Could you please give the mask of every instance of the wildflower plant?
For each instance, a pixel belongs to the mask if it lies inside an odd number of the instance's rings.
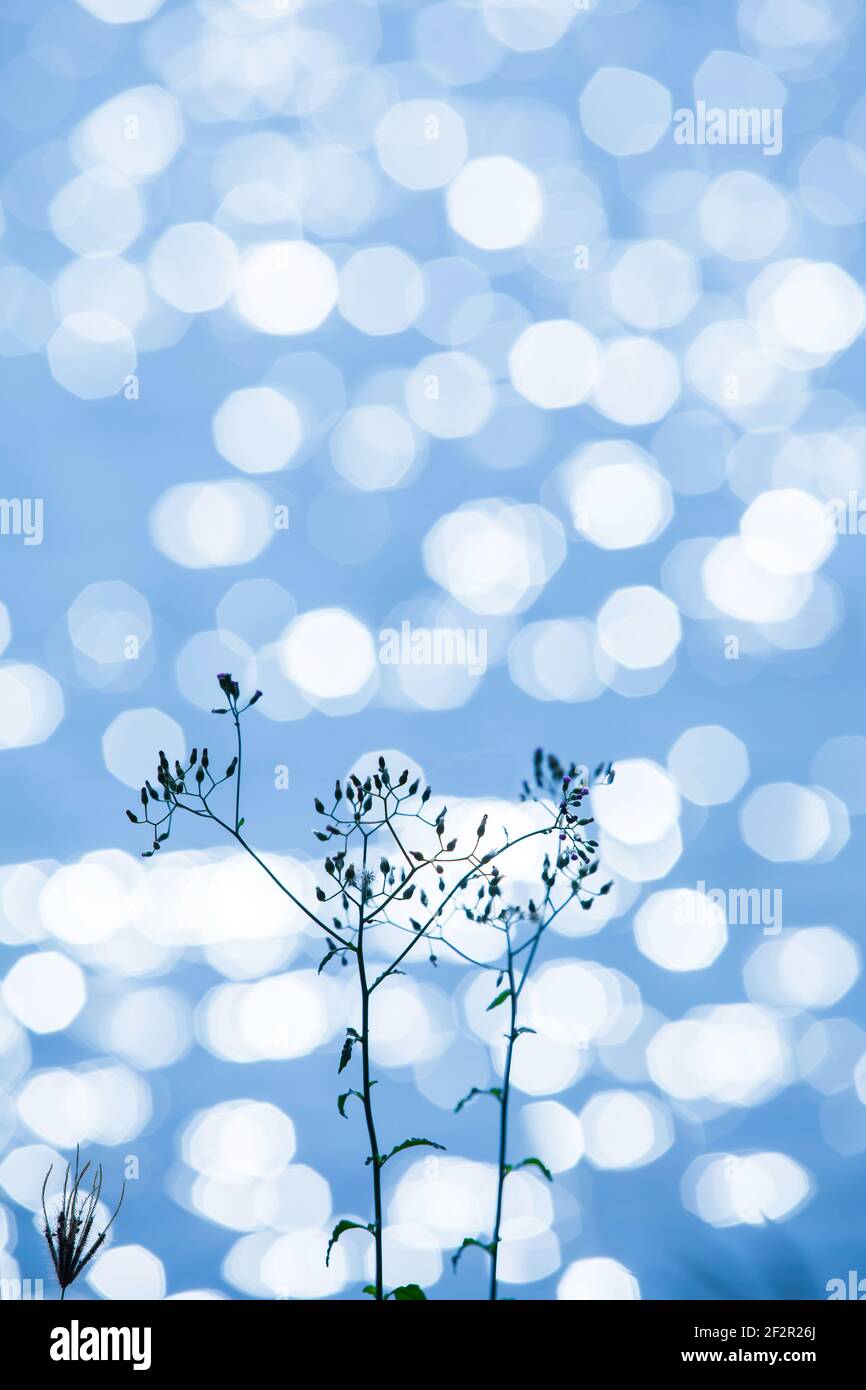
[[[101,1164],[92,1169],[89,1188],[85,1181],[91,1168],[89,1160],[80,1168],[80,1151],[77,1145],[74,1169],[68,1164],[59,1203],[53,1216],[49,1217],[45,1196],[47,1185],[54,1165],[48,1168],[43,1184],[41,1198],[44,1223],[43,1229],[63,1301],[66,1292],[97,1253],[119,1212],[125,1191],[125,1182],[121,1187],[121,1193],[115,1210],[101,1231],[94,1231],[102,1193],[103,1175]]]
[[[478,889],[475,907],[464,906],[462,911],[469,920],[497,929],[503,936],[504,967],[473,962],[480,968],[496,972],[496,991],[486,1009],[507,1011],[502,1084],[487,1088],[473,1087],[455,1106],[457,1114],[478,1097],[489,1096],[499,1107],[496,1196],[493,1228],[489,1242],[467,1237],[451,1260],[455,1269],[467,1248],[478,1247],[490,1256],[489,1300],[498,1300],[498,1264],[506,1180],[511,1173],[530,1166],[552,1183],[552,1174],[539,1157],[529,1156],[514,1164],[508,1161],[508,1130],[512,1067],[515,1047],[522,1036],[536,1031],[520,1021],[520,1003],[545,933],[557,917],[576,901],[582,910],[590,910],[596,898],[609,894],[613,882],[607,881],[595,889],[588,882],[598,872],[598,841],[583,834],[594,818],[581,813],[590,789],[585,771],[572,764],[566,769],[553,754],[535,753],[533,783],[524,782],[521,799],[545,806],[559,827],[556,852],[545,851],[541,868],[538,900],[504,903],[501,877],[495,866],[487,882]],[[615,775],[612,765],[598,765],[593,779],[602,785],[611,784]]]
[[[543,933],[554,917],[553,886],[568,880],[570,895],[588,907],[593,896],[583,881],[594,871],[593,842],[583,841],[582,827],[589,822],[578,813],[586,788],[568,789],[568,777],[552,759],[534,793],[527,782],[523,795],[543,809],[541,824],[511,839],[506,829],[490,849],[486,813],[462,843],[448,828],[448,806],[433,810],[432,789],[404,769],[394,774],[381,756],[375,771],[362,779],[353,772],[344,784],[338,779],[330,796],[313,801],[320,823],[313,833],[324,848],[323,870],[313,906],[302,901],[246,840],[241,804],[244,717],[262,696],[259,690],[243,702],[238,682],[227,672],[216,677],[225,702],[212,712],[232,719],[235,751],[221,774],[215,775],[208,748],[193,748],[184,766],[159,753],[154,787],[148,779],[140,791],[141,813],[126,812],[131,822],[146,825],[152,841],[142,857],[154,856],[169,838],[178,814],[213,822],[261,867],[274,884],[322,933],[326,948],[319,973],[335,961],[354,966],[358,989],[356,1024],[347,1028],[337,1070],[353,1082],[337,1095],[338,1114],[348,1119],[353,1108],[362,1114],[368,1141],[372,1216],[368,1223],[345,1219],[336,1224],[326,1250],[326,1261],[344,1233],[360,1228],[373,1238],[375,1276],[365,1292],[377,1301],[408,1301],[426,1298],[417,1284],[386,1288],[383,1249],[383,1169],[405,1152],[419,1148],[444,1149],[442,1143],[414,1135],[387,1146],[379,1140],[370,1052],[376,995],[423,941],[435,966],[437,941],[447,944],[447,925],[459,916],[496,923],[504,933],[508,986],[494,1004],[510,1002],[511,1030],[501,1108],[499,1204],[492,1240],[493,1286],[495,1290],[507,1137],[508,1087],[520,995]],[[514,962],[523,949],[516,944],[517,919],[498,907],[502,879],[498,862],[512,847],[539,836],[559,836],[559,853],[544,858],[545,891],[538,908],[528,905],[521,919],[529,924],[535,943],[519,966]],[[556,769],[566,789],[551,798],[549,782]],[[228,810],[222,788],[229,784]]]

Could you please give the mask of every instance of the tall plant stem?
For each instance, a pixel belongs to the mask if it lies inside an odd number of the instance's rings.
[[[362,1098],[371,1156],[374,1216],[375,1270],[375,1301],[384,1301],[383,1248],[383,1226],[381,1164],[372,1101],[372,1085],[370,1071],[370,989],[368,982],[364,954],[364,901],[362,888],[356,951],[361,997]],[[366,870],[367,841],[365,836],[363,864]]]
[[[500,1112],[496,1208],[491,1251],[491,1271],[489,1301],[496,1301],[498,1292],[498,1255],[500,1242],[505,1180],[507,1175],[508,1111],[511,1072],[517,1022],[518,992],[516,983],[510,931],[506,924],[507,962],[507,974],[510,988],[509,1003],[509,1028],[500,1102]]]
[[[239,715],[235,704],[233,708],[234,721],[236,733],[237,759],[237,765],[235,777],[235,824],[234,829],[236,836],[240,829],[240,801],[242,770],[242,738]]]

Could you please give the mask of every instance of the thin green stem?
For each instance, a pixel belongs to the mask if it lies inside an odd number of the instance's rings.
[[[391,964],[380,974],[370,988],[375,989],[387,978],[396,971],[406,957],[417,945],[450,900],[470,882],[487,864],[482,860],[472,866],[444,896],[437,907],[428,917],[405,948],[399,953]],[[498,861],[508,850],[539,835],[548,835],[558,828],[558,821],[554,821],[551,825],[542,827],[526,832],[505,844],[484,859],[491,864]]]
[[[505,1180],[507,1172],[508,1112],[511,1072],[517,1020],[518,991],[516,987],[510,931],[506,922],[507,972],[510,987],[509,1004],[509,1028],[500,1105],[497,1190],[495,1218],[491,1247],[491,1269],[489,1301],[496,1301],[498,1292],[498,1256],[500,1243]]]
[[[368,983],[364,955],[364,932],[365,924],[364,901],[364,889],[368,841],[365,835],[362,865],[362,884],[356,954],[361,996],[362,1099],[371,1155],[374,1217],[375,1267],[375,1301],[384,1301],[382,1188],[380,1156],[372,1102],[372,1084],[370,1072],[370,989]]]
[[[237,744],[237,766],[235,776],[236,793],[235,800],[235,834],[240,831],[240,801],[242,766],[242,739],[240,721],[236,705],[234,705],[233,710]]]
[[[337,941],[343,946],[351,949],[351,944],[333,928],[324,922],[301,901],[288,888],[243,838],[240,834],[232,831],[230,827],[226,827],[239,844],[264,871],[285,896],[307,917],[328,936]]]
[[[191,815],[210,820],[221,828],[238,843],[243,850],[259,865],[280,891],[310,920],[328,936],[339,941],[341,945],[351,949],[351,943],[346,941],[298,898],[291,891],[268,866],[237,830],[219,816],[209,807],[204,811],[199,811],[176,799],[174,809],[186,812]]]

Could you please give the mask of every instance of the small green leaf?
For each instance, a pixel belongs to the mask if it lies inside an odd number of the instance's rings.
[[[509,987],[498,994],[487,1007],[486,1011],[490,1011],[504,1003],[508,999],[510,998],[512,992]]]
[[[487,1244],[475,1238],[465,1238],[461,1246],[451,1258],[453,1269],[456,1270],[461,1257],[465,1250],[471,1247],[476,1247],[481,1249],[492,1256],[494,1249],[494,1243]]]
[[[325,954],[318,967],[317,974],[321,974],[325,967],[335,955],[339,953],[340,947],[334,946]]]
[[[460,1113],[462,1109],[474,1099],[479,1096],[490,1095],[501,1103],[502,1095],[501,1089],[497,1087],[492,1087],[484,1089],[473,1086],[469,1092],[461,1099],[455,1107],[455,1113]]]
[[[392,1298],[396,1301],[427,1301],[426,1296],[422,1289],[416,1284],[407,1284],[409,1285],[400,1286],[391,1291],[385,1298]]]
[[[345,1232],[355,1229],[364,1230],[373,1235],[375,1229],[370,1225],[366,1225],[350,1220],[341,1220],[334,1228],[326,1250],[326,1266],[329,1264],[330,1254],[333,1247]]]
[[[363,1102],[363,1093],[351,1087],[347,1092],[339,1094],[337,1099],[338,1111],[342,1117],[347,1118],[345,1107],[349,1098],[354,1096]],[[377,1084],[374,1080],[369,1084],[372,1086]]]
[[[355,1043],[361,1039],[355,1029],[349,1028],[342,1049],[338,1070],[338,1074],[342,1072],[351,1060],[352,1052]]]
[[[511,1171],[529,1166],[537,1167],[549,1182],[553,1183],[553,1176],[549,1168],[538,1158],[533,1156],[524,1159],[518,1164]]]
[[[424,1138],[410,1138],[395,1146],[388,1154],[378,1157],[379,1167],[383,1166],[390,1158],[401,1152],[414,1147],[425,1146],[444,1151],[446,1146]],[[369,1165],[373,1161],[372,1157],[368,1157],[365,1164]]]

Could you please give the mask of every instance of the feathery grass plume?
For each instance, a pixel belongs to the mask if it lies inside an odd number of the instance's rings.
[[[60,1205],[52,1220],[49,1219],[45,1201],[45,1192],[53,1167],[49,1167],[44,1180],[41,1195],[45,1237],[61,1292],[61,1302],[65,1297],[65,1293],[100,1248],[121,1207],[125,1190],[123,1182],[118,1203],[104,1230],[94,1235],[94,1223],[102,1191],[103,1175],[101,1164],[93,1170],[89,1191],[82,1185],[91,1166],[89,1161],[80,1169],[80,1148],[76,1146],[75,1166],[67,1165]]]

